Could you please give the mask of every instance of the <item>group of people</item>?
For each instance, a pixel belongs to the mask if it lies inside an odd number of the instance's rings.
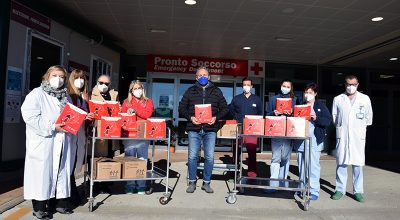
[[[24,198],[32,201],[33,215],[40,219],[49,219],[55,211],[66,215],[73,213],[70,203],[79,201],[79,194],[76,187],[74,175],[81,171],[85,155],[85,149],[89,125],[97,126],[92,113],[87,114],[85,122],[76,136],[63,129],[64,124],[55,124],[65,105],[70,103],[88,112],[88,100],[107,101],[119,101],[118,92],[111,88],[111,78],[105,74],[98,78],[95,86],[89,94],[87,77],[83,71],[75,70],[68,74],[62,66],[51,66],[43,76],[41,85],[30,92],[26,97],[21,109],[22,117],[26,124],[26,151],[24,181]],[[303,103],[299,102],[294,94],[293,82],[283,79],[279,93],[271,98],[265,115],[277,116],[282,114],[275,110],[276,98],[292,98],[292,104],[308,104],[312,106],[311,117],[308,122],[309,134],[311,138],[311,173],[306,175],[303,164],[308,165],[309,152],[304,150],[304,143],[275,137],[271,140],[272,156],[270,171],[272,179],[287,179],[292,149],[296,150],[299,170],[299,178],[303,180],[309,175],[311,188],[311,200],[317,200],[319,195],[320,162],[319,161],[326,134],[326,127],[333,122],[336,128],[337,154],[336,191],[330,198],[337,200],[346,192],[347,166],[352,165],[353,171],[353,189],[356,201],[363,202],[363,171],[366,127],[372,124],[372,109],[369,96],[357,91],[358,81],[354,75],[345,77],[346,91],[333,99],[332,115],[325,104],[317,99],[318,87],[315,83],[308,84],[304,89]],[[219,128],[218,120],[226,119],[229,115],[242,124],[245,115],[263,115],[261,98],[252,93],[252,79],[246,78],[242,80],[243,93],[234,97],[228,106],[221,90],[210,81],[210,74],[206,68],[200,67],[196,72],[194,85],[185,92],[179,104],[179,115],[187,119],[187,130],[189,140],[188,157],[189,184],[186,193],[193,193],[196,189],[198,157],[202,145],[204,149],[204,168],[202,190],[208,193],[214,192],[210,185],[214,161],[214,152],[217,132]],[[139,81],[134,81],[130,84],[127,98],[122,103],[121,112],[136,115],[139,121],[152,116],[154,108],[152,100],[145,96],[143,84]],[[123,140],[125,155],[138,157],[147,161],[149,141],[133,140]],[[257,177],[256,150],[259,139],[247,137],[242,142],[248,153],[248,176]],[[95,143],[95,156],[112,157],[120,147],[118,141],[100,140]],[[204,125],[195,118],[195,108],[196,104],[211,104],[212,112],[212,120]],[[128,181],[124,192],[144,194],[146,181]],[[266,193],[272,193],[276,190],[266,190]],[[291,116],[289,112],[283,116]]]
[[[22,117],[26,125],[26,151],[24,177],[24,199],[32,201],[33,215],[40,219],[51,219],[53,213],[72,214],[71,204],[80,204],[80,198],[75,181],[75,174],[81,172],[85,154],[87,138],[90,124],[96,126],[93,113],[88,113],[83,124],[75,136],[63,129],[64,124],[55,123],[68,102],[88,112],[88,100],[107,101],[118,101],[118,92],[111,88],[111,78],[106,75],[101,75],[98,80],[90,95],[88,91],[88,80],[83,70],[74,70],[69,75],[63,67],[56,65],[49,68],[43,76],[41,85],[30,92],[26,97],[21,108]],[[145,96],[143,84],[139,81],[134,81],[130,84],[128,97],[121,106],[121,111],[130,114],[135,114],[139,120],[151,117],[153,110],[153,102]],[[147,160],[147,156],[149,141],[130,140],[123,142],[126,156],[133,156]],[[95,156],[113,157],[115,152],[119,150],[119,143],[115,141],[100,140],[95,143]],[[139,194],[144,194],[145,181],[131,181],[126,183],[126,192],[131,194],[135,191]]]

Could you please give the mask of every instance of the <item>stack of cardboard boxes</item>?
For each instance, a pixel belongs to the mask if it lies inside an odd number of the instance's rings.
[[[93,174],[94,179],[104,180],[117,179],[125,179],[146,178],[147,164],[146,160],[139,159],[135,157],[114,157],[113,159],[101,157],[99,158],[95,158],[94,163],[94,176]]]

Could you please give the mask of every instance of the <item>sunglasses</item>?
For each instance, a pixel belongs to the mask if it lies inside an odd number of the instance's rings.
[[[107,86],[111,83],[98,81],[99,85],[103,85],[103,84]]]

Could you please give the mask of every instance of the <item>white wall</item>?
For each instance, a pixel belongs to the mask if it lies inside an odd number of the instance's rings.
[[[91,55],[94,55],[112,63],[112,79],[113,85],[117,86],[120,60],[120,54],[102,45],[92,46],[87,42],[88,37],[86,37],[56,22],[52,21],[51,24],[51,28],[50,37],[64,44],[64,66],[67,67],[68,61],[71,60],[90,67],[91,65]],[[25,158],[25,125],[21,117],[20,123],[10,124],[5,122],[3,125],[2,161],[21,159]],[[25,53],[27,45],[27,36],[28,28],[16,22],[11,20],[10,25],[8,49],[7,65],[23,69],[24,72],[25,57]],[[68,51],[71,56],[66,56]],[[22,88],[26,88],[24,84]]]

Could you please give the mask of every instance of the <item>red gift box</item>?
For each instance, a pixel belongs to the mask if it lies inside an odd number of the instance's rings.
[[[237,120],[227,120],[226,119],[225,124],[238,124]]]
[[[122,119],[122,121],[121,126],[123,130],[130,131],[137,131],[137,122],[136,124],[137,118],[135,114],[133,114],[131,115],[127,113],[119,113],[119,117],[123,118]]]
[[[293,116],[296,117],[303,117],[307,119],[308,120],[310,120],[311,116],[310,117],[311,111],[311,105],[295,105],[294,108]]]
[[[166,124],[165,119],[158,119],[150,118],[146,120],[141,120],[137,121],[138,131],[138,137],[143,138],[165,138],[166,134]]]
[[[108,112],[107,103],[106,103],[102,101],[89,100],[89,107],[90,113],[93,113],[94,115],[94,119],[96,120],[100,120],[102,116],[107,117],[109,116]]]
[[[121,133],[121,137],[128,138],[138,138],[139,136],[138,137],[138,132],[136,131],[129,131],[122,129]]]
[[[64,107],[63,111],[56,121],[56,124],[60,124],[65,123],[65,126],[61,127],[65,130],[75,135],[76,135],[86,117],[87,113],[83,110],[69,103],[66,103],[68,104]]]
[[[100,132],[99,137],[112,137],[110,138],[117,137],[121,137],[121,121],[122,123],[121,117],[102,117],[100,123]]]
[[[301,117],[287,117],[286,136],[291,137],[307,137],[308,135],[308,122],[305,118]]]
[[[212,120],[212,111],[211,104],[198,104],[200,105],[195,105],[195,117],[199,123],[203,124],[204,123],[210,123]]]
[[[276,101],[276,109],[279,113],[284,114],[291,114],[292,112],[292,99],[290,98],[277,98]]]
[[[108,111],[109,115],[112,117],[118,117],[120,112],[120,103],[117,101],[104,101],[107,103]]]
[[[266,116],[265,119],[265,135],[268,136],[285,136],[286,130],[286,117],[278,116]]]
[[[260,135],[264,135],[264,121],[263,116],[255,115],[245,115],[245,117],[243,121],[244,126],[243,129],[243,134]]]

